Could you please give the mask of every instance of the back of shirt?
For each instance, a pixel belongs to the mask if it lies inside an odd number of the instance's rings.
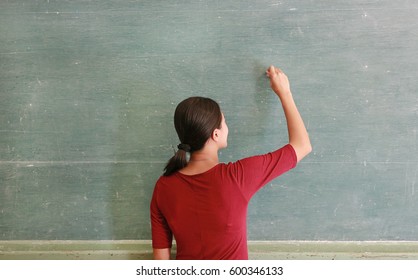
[[[160,178],[156,184],[151,204],[151,214],[153,247],[159,249],[171,247],[173,234],[177,244],[177,259],[248,259],[246,228],[246,217],[249,200],[259,189],[267,183],[296,165],[296,156],[294,150],[289,144],[270,154],[251,157],[227,164],[220,164],[201,174],[189,176],[177,172],[170,176]]]

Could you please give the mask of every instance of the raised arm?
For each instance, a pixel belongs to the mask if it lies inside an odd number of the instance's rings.
[[[289,144],[293,147],[296,153],[298,162],[303,159],[306,155],[310,153],[312,149],[309,137],[302,118],[301,117],[293,99],[288,78],[280,69],[273,66],[270,66],[266,72],[267,75],[270,79],[271,88],[279,98],[282,104],[287,123],[289,140]]]

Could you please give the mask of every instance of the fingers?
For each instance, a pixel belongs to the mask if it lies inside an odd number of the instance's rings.
[[[270,78],[273,77],[275,73],[275,69],[273,65],[271,65],[266,71],[267,78],[268,77]]]
[[[279,74],[279,73],[283,73],[282,72],[279,68],[275,67],[272,64],[266,71],[267,77],[272,78]]]

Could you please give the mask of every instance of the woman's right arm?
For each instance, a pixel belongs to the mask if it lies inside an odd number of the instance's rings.
[[[302,118],[299,113],[290,90],[290,85],[287,77],[280,69],[273,66],[270,66],[268,70],[266,71],[267,75],[270,79],[271,88],[279,98],[282,104],[287,123],[289,140],[289,143],[295,150],[298,162],[304,158],[308,154],[312,151],[312,148],[309,137]]]

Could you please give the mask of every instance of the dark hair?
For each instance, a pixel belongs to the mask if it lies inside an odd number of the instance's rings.
[[[222,115],[220,108],[217,102],[209,98],[201,97],[191,97],[184,100],[177,105],[174,116],[174,125],[181,144],[178,146],[178,150],[175,154],[168,162],[164,170],[164,176],[168,176],[177,171],[183,168],[187,165],[187,152],[193,153],[195,151],[202,149],[214,130],[221,127]]]

